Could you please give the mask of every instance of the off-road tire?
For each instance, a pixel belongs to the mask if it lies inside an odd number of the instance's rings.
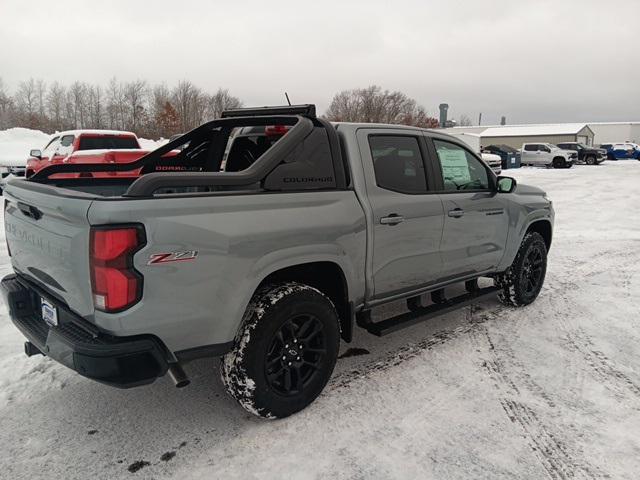
[[[241,328],[232,351],[222,357],[221,376],[228,393],[239,402],[241,406],[251,413],[264,418],[284,418],[305,408],[320,394],[332,374],[338,355],[340,339],[339,319],[334,305],[328,297],[314,287],[294,282],[265,286],[255,293],[246,310]],[[312,339],[307,339],[307,334],[310,328],[314,328]],[[283,375],[274,380],[276,368]],[[309,328],[307,320],[313,323]]]
[[[495,285],[500,288],[498,295],[499,299],[503,304],[518,307],[528,305],[536,299],[543,285],[546,273],[547,253],[546,245],[541,235],[536,232],[529,232],[525,236],[511,266],[504,272],[495,277]],[[535,285],[531,286],[532,258],[539,259],[540,270],[536,280]]]
[[[595,165],[596,163],[596,157],[594,156],[587,156],[585,159],[585,163],[588,165]]]

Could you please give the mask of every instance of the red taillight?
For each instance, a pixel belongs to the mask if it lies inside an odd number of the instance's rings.
[[[91,279],[94,304],[96,309],[108,312],[117,312],[130,307],[140,300],[142,293],[142,276],[133,268],[133,254],[144,245],[144,235],[142,227],[119,227],[92,227],[90,235],[90,257]]]
[[[271,125],[265,127],[265,135],[268,136],[281,136],[287,133],[288,131],[291,127],[286,125]]]

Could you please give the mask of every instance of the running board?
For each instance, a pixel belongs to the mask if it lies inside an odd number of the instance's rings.
[[[384,336],[388,334],[430,319],[440,315],[448,313],[475,302],[493,297],[500,289],[493,286],[479,289],[447,300],[443,303],[434,304],[409,312],[375,323],[369,323],[362,325],[368,332],[377,336]]]

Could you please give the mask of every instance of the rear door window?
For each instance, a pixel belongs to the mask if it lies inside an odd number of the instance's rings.
[[[427,189],[426,177],[423,158],[417,137],[411,136],[389,135],[373,135],[368,138],[374,165],[376,184],[381,188],[401,193],[412,194],[426,193]]]
[[[538,145],[532,144],[526,144],[524,148],[525,151],[538,151]]]

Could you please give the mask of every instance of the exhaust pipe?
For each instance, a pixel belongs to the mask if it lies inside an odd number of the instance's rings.
[[[177,388],[181,388],[185,387],[190,384],[190,381],[182,367],[179,363],[173,363],[169,365],[168,373],[171,379],[174,383]]]

